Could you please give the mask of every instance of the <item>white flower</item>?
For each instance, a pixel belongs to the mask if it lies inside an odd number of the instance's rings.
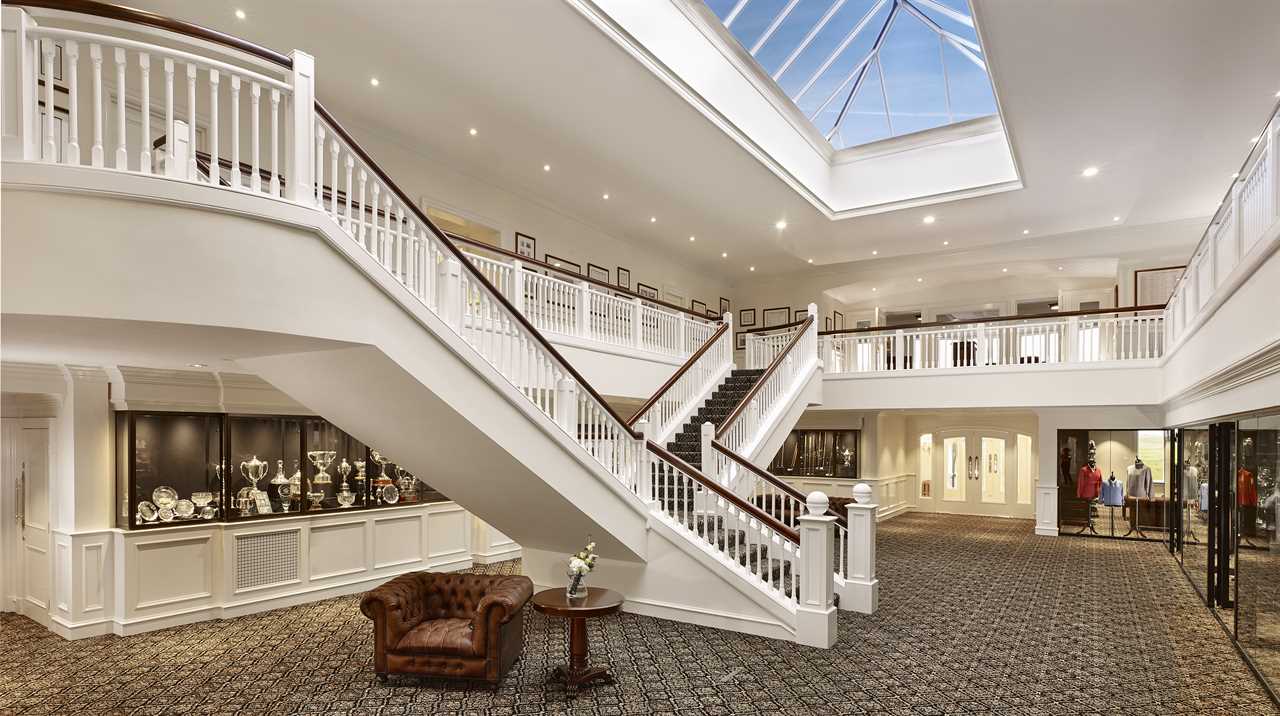
[[[575,557],[570,560],[569,567],[570,572],[583,575],[588,574],[591,570],[591,566],[583,560],[582,560]]]

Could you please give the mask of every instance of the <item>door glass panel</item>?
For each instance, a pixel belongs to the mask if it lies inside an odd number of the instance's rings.
[[[932,498],[932,447],[933,443],[932,434],[922,434],[919,439],[919,456],[918,460],[919,480],[919,498]]]
[[[1257,500],[1254,506],[1244,504],[1252,497],[1247,490],[1237,490],[1240,515],[1240,542],[1238,556],[1237,637],[1242,648],[1246,649],[1263,676],[1273,683],[1280,679],[1280,604],[1276,599],[1276,584],[1280,583],[1280,543],[1277,539],[1277,525],[1280,520],[1280,495],[1275,481],[1280,472],[1280,414],[1240,420],[1238,426],[1238,455],[1237,482],[1248,483],[1251,476]]]
[[[1181,468],[1183,484],[1183,545],[1182,556],[1184,569],[1204,597],[1206,586],[1209,486],[1208,449],[1208,427],[1199,426],[1182,429],[1180,433],[1182,464]]]
[[[951,437],[944,439],[944,457],[943,464],[944,480],[943,501],[966,501],[966,484],[968,477],[968,464],[964,437]]]
[[[984,437],[981,440],[981,453],[982,457],[981,474],[981,501],[988,503],[1005,503],[1005,439]]]
[[[1032,444],[1030,435],[1020,434],[1017,437],[1017,478],[1018,491],[1017,500],[1019,504],[1032,504],[1034,487]]]

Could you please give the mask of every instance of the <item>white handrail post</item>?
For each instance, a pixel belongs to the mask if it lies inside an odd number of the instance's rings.
[[[2,23],[3,71],[2,83],[6,108],[3,118],[3,159],[33,160],[38,158],[37,140],[39,133],[36,123],[38,116],[38,101],[35,84],[37,56],[29,34],[38,24],[21,8],[5,5],[2,10]]]
[[[186,178],[188,156],[192,153],[192,148],[189,143],[189,135],[187,123],[181,120],[175,119],[172,124],[172,135],[166,138],[166,142],[170,150],[166,155],[164,170],[164,176],[171,178]]]
[[[577,438],[576,412],[577,398],[577,384],[573,379],[565,377],[559,380],[556,386],[556,393],[555,416],[557,424],[572,437]]]
[[[525,301],[523,263],[518,260],[514,260],[511,265],[511,289],[512,295],[508,297],[516,311],[523,315],[525,312]]]
[[[700,430],[701,454],[701,466],[703,474],[711,479],[724,484],[722,477],[714,468],[716,463],[715,451],[712,445],[715,436],[716,426],[711,420],[701,423]]]
[[[800,538],[799,557],[797,561],[799,596],[796,611],[796,641],[801,644],[821,648],[831,648],[837,639],[837,616],[834,604],[834,528],[837,518],[826,514],[830,501],[824,493],[816,491],[809,494],[806,500],[806,513],[798,518]]]
[[[819,323],[818,308],[816,304],[811,302],[808,306],[808,315],[813,319],[812,323],[807,330],[807,334],[805,342],[804,352],[812,356],[815,360],[822,361],[822,356],[818,348],[818,339]]]
[[[631,301],[633,314],[632,326],[632,343],[634,347],[641,348],[643,341],[643,329],[642,325],[643,305],[640,297],[633,297]]]
[[[1081,362],[1080,347],[1079,316],[1067,316],[1066,343],[1066,351],[1067,362],[1072,364]]]
[[[462,271],[460,262],[455,257],[448,257],[438,265],[438,280],[437,284],[439,315],[455,332],[461,333],[463,315],[461,283],[461,275]]]
[[[1242,257],[1242,249],[1244,244],[1243,235],[1245,224],[1244,218],[1241,213],[1241,191],[1243,184],[1243,177],[1233,183],[1231,189],[1231,211],[1232,221],[1231,234],[1228,238],[1232,243],[1232,249],[1233,265],[1224,269],[1223,276],[1229,273],[1236,263],[1237,265]],[[1219,283],[1215,280],[1215,286]]]
[[[637,464],[638,473],[637,488],[641,499],[651,510],[656,504],[653,485],[651,464],[647,445],[653,434],[654,427],[647,418],[642,418],[636,422],[634,427],[642,436],[639,441],[639,450]]]
[[[678,345],[677,350],[679,355],[687,355],[692,353],[694,349],[690,349],[687,344],[687,330],[688,319],[682,315],[677,314],[678,326],[679,326],[678,337]]]
[[[905,342],[903,330],[899,329],[894,332],[893,339],[893,344],[894,364],[893,369],[898,370],[906,370],[906,357],[904,351]]]
[[[579,281],[577,287],[578,291],[577,296],[576,335],[584,338],[589,337],[588,331],[589,323],[589,313],[590,289],[588,284],[584,281]]]
[[[1271,164],[1269,170],[1272,186],[1271,212],[1265,223],[1267,225],[1280,218],[1280,114],[1276,114],[1270,122],[1269,153],[1268,159]]]
[[[878,605],[878,580],[876,576],[876,530],[878,505],[871,502],[871,489],[865,485],[859,485],[854,488],[855,501],[847,505],[848,542],[845,587],[841,595],[841,605],[850,610],[868,614],[874,613]],[[859,495],[859,488],[864,488]]]
[[[285,166],[286,198],[297,203],[312,205],[316,203],[315,176],[315,129],[316,123],[315,100],[315,67],[313,55],[295,49],[290,55],[292,62],[290,110],[286,128],[285,151]],[[335,176],[333,190],[337,192],[337,181]]]

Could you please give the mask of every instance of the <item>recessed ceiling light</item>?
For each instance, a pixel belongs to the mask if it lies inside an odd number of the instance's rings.
[[[878,255],[878,250],[873,250],[871,253],[873,256]]]
[[[722,252],[721,256],[723,257],[721,258],[727,258],[728,255],[727,252]]]
[[[775,228],[779,230],[783,230],[787,228],[787,222],[784,220],[780,220],[775,223]]]
[[[1121,218],[1120,216],[1113,216],[1113,222],[1118,222],[1122,219]]]
[[[871,291],[873,292],[877,292],[878,290],[878,288],[876,287],[872,287]]]
[[[923,282],[924,279],[921,277],[917,277],[916,280],[917,283],[919,283]]]
[[[371,77],[370,80],[370,84],[375,87],[379,86],[380,82],[378,78],[376,77]]]
[[[475,128],[471,128],[469,131],[470,136],[475,136],[478,134],[478,130]]]
[[[814,259],[813,258],[809,258],[807,261],[807,263],[812,264],[814,263]]]
[[[611,197],[610,196],[607,192],[602,195],[602,199],[607,200]]]
[[[754,272],[756,270],[755,266],[750,266],[748,270]]]
[[[1029,229],[1023,229],[1022,232],[1023,235],[1029,235],[1030,232]]]
[[[1083,169],[1081,173],[1082,176],[1088,178],[1096,176],[1099,172],[1098,167],[1094,166],[1090,166]]]
[[[191,363],[190,362],[189,367],[196,368],[206,368],[208,364],[200,363]]]
[[[544,164],[543,167],[544,172],[548,172],[551,171],[551,165],[547,164]]]
[[[656,223],[657,219],[656,220],[656,216],[651,216],[650,221],[650,223]]]
[[[944,246],[949,246],[949,240],[945,240],[942,242]]]
[[[691,235],[688,240],[691,242],[697,241],[696,240],[696,236]]]
[[[1057,269],[1059,271],[1065,270],[1063,266],[1058,266]]]
[[[1002,270],[1003,273],[1007,273],[1008,271],[1007,267],[1003,267]]]
[[[936,217],[932,215],[926,215],[921,221],[925,224],[932,224],[936,222]]]
[[[234,11],[235,17],[239,20],[246,20],[246,14],[243,9],[237,9]]]

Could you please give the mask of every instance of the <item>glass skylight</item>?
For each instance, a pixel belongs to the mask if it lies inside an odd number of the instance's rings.
[[[983,54],[967,0],[705,0],[709,9],[836,150],[994,114],[998,111]]]

